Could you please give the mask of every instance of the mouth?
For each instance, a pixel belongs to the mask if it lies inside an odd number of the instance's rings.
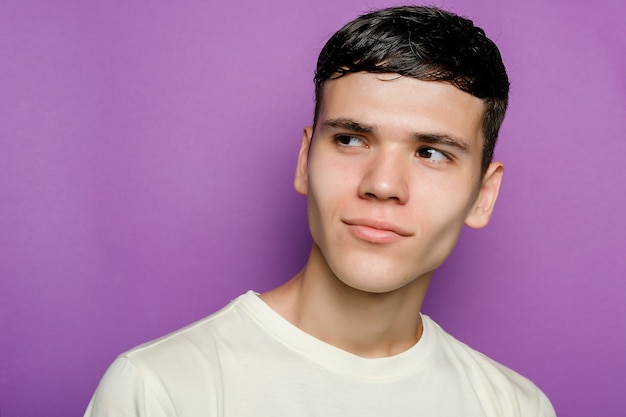
[[[359,239],[371,243],[392,243],[403,239],[412,235],[409,231],[391,222],[383,220],[363,219],[351,219],[347,220],[342,220],[352,234]]]

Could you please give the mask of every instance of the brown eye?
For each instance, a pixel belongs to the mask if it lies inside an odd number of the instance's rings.
[[[448,156],[447,156],[442,152],[432,148],[425,147],[421,148],[417,151],[418,156],[422,158],[431,160],[435,162],[444,162],[449,160]]]
[[[349,147],[354,147],[361,146],[363,145],[363,141],[359,138],[354,136],[344,135],[340,135],[342,136],[337,136],[335,140],[339,145]]]

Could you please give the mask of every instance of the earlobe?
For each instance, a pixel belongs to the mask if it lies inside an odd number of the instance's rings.
[[[466,225],[473,228],[481,228],[487,225],[492,214],[498,196],[504,170],[503,164],[499,162],[492,162],[489,166],[483,178],[481,186],[475,202],[465,220]]]
[[[308,126],[304,128],[301,146],[298,158],[294,182],[294,187],[297,192],[303,195],[307,195],[308,191],[308,164],[309,150],[312,138],[313,130],[311,126]]]

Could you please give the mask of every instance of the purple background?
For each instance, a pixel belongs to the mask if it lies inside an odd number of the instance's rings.
[[[302,127],[311,121],[313,102],[312,73],[318,51],[333,30],[363,11],[399,3],[379,0],[219,1],[152,2],[135,0],[89,2],[3,0],[0,9],[0,411],[3,417],[81,415],[102,373],[118,353],[209,314],[249,288],[262,292],[290,278],[303,264],[310,246],[303,198],[291,189]],[[511,103],[496,156],[506,163],[505,181],[491,226],[481,231],[466,230],[450,260],[438,271],[423,309],[457,337],[534,380],[552,400],[560,416],[623,416],[626,409],[626,258],[625,254],[626,64],[625,3],[615,1],[444,0],[436,3],[472,18],[500,45],[512,82]]]

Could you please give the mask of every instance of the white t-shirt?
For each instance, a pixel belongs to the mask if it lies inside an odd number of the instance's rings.
[[[423,315],[424,332],[420,340],[410,349],[394,356],[382,358],[365,358],[354,355],[319,340],[295,327],[267,305],[254,292],[248,292],[214,314],[174,333],[129,351],[115,360],[99,384],[85,415],[90,417],[159,416],[200,417],[220,416],[233,417],[285,416],[362,417],[403,416],[438,417],[555,417],[554,410],[545,395],[527,379],[486,357],[450,336],[428,317]]]

